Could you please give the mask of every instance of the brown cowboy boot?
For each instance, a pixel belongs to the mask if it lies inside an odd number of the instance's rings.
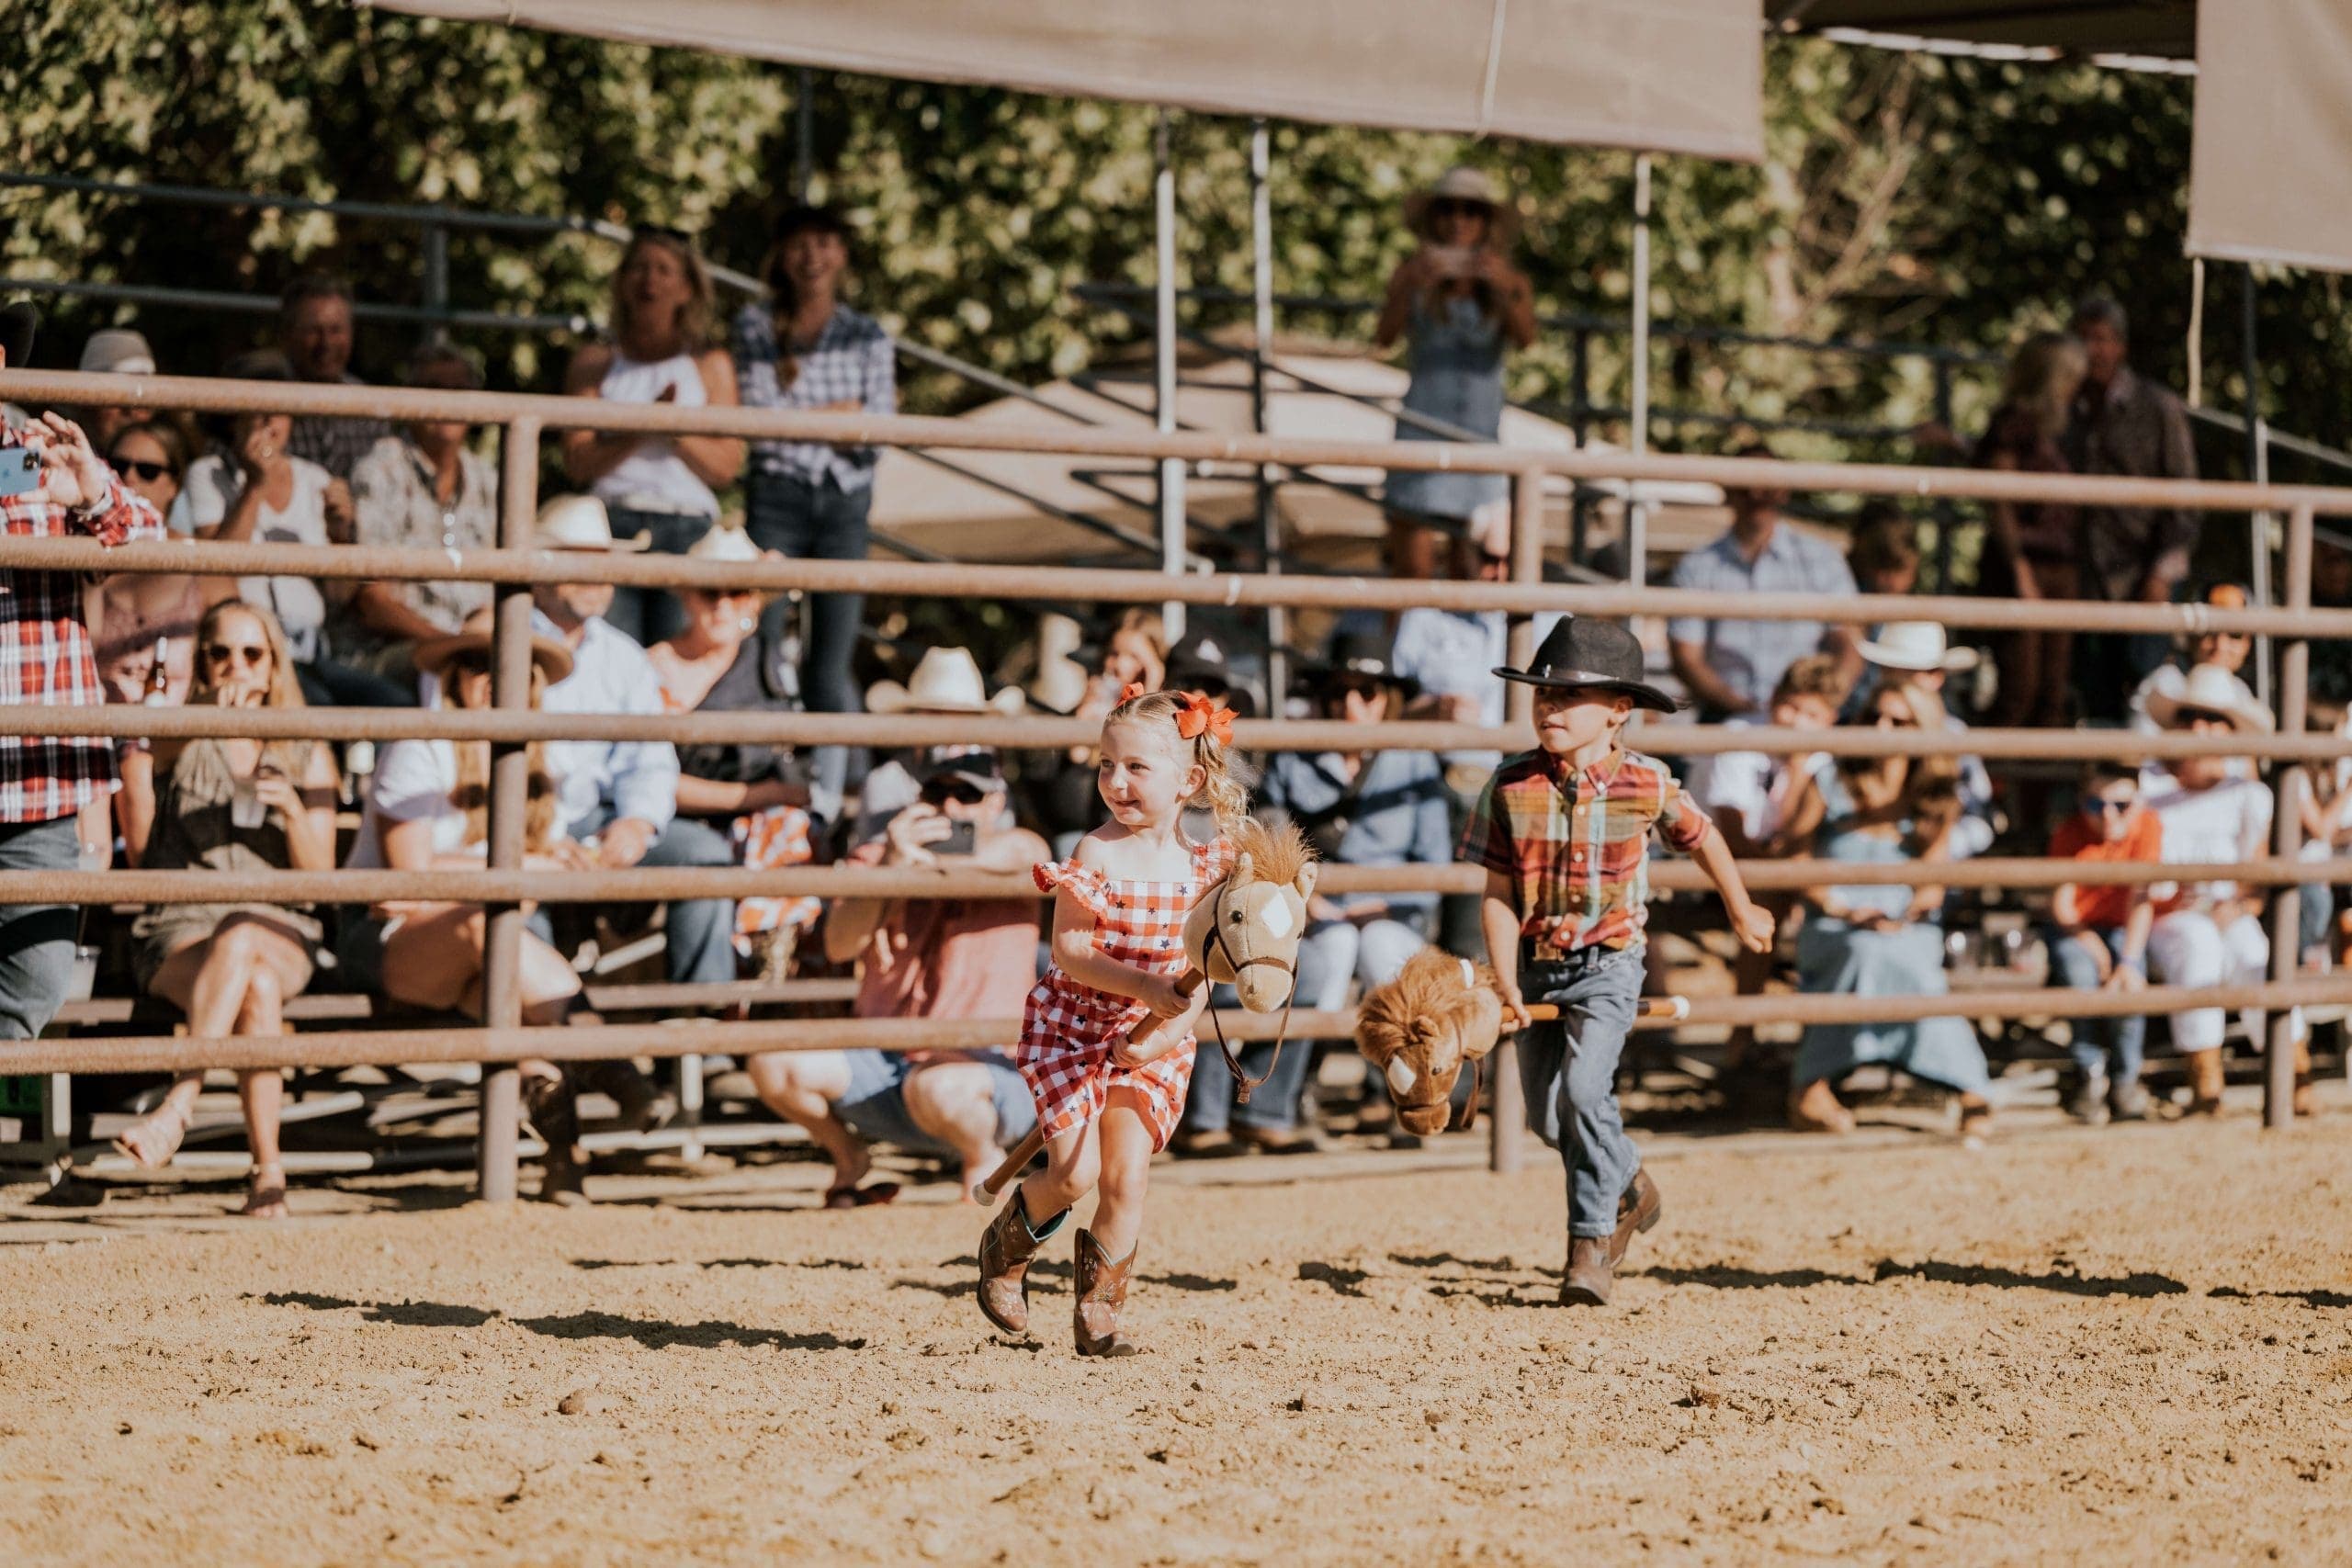
[[[979,1271],[978,1300],[983,1314],[997,1326],[1011,1335],[1026,1336],[1028,1325],[1026,1272],[1042,1242],[1058,1230],[1069,1211],[1065,1209],[1051,1218],[1041,1229],[1034,1228],[1027,1218],[1022,1189],[1016,1187],[1003,1209],[993,1218],[984,1234],[978,1248]]]
[[[2184,1114],[2193,1116],[2216,1116],[2222,1112],[2225,1076],[2221,1049],[2216,1048],[2182,1054],[2188,1070],[2191,1098]]]
[[[539,1201],[571,1205],[585,1204],[583,1162],[577,1144],[580,1131],[576,1085],[567,1071],[553,1078],[532,1075],[524,1077],[521,1094],[526,1117],[546,1145],[542,1179],[537,1195]]]
[[[1636,1232],[1646,1232],[1655,1227],[1662,1214],[1662,1197],[1657,1185],[1645,1169],[1638,1169],[1621,1198],[1618,1225],[1610,1240],[1608,1256],[1611,1269],[1622,1262]]]
[[[1612,1237],[1571,1237],[1567,1267],[1559,1296],[1563,1305],[1608,1305],[1613,1290]]]
[[[1091,1232],[1081,1229],[1077,1234],[1075,1262],[1077,1300],[1074,1317],[1076,1350],[1081,1357],[1127,1357],[1139,1353],[1140,1347],[1117,1333],[1117,1315],[1125,1302],[1136,1254],[1132,1249],[1125,1258],[1114,1263]]]
[[[2294,1061],[2295,1074],[2291,1102],[2292,1114],[2299,1119],[2312,1118],[2317,1114],[2316,1092],[2309,1041],[2306,1036],[2298,1038],[2294,1044]]]

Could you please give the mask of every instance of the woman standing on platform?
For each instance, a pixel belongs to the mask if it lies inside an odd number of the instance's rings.
[[[1390,278],[1374,339],[1382,351],[1408,337],[1411,379],[1402,404],[1405,412],[1468,433],[1460,436],[1429,430],[1408,419],[1398,419],[1396,440],[1497,440],[1505,400],[1503,380],[1506,354],[1532,344],[1536,330],[1530,281],[1507,258],[1517,219],[1498,186],[1480,170],[1458,166],[1407,203],[1407,220],[1421,243]],[[1459,533],[1487,510],[1510,505],[1507,475],[1393,470],[1385,485],[1391,573],[1400,578],[1430,579],[1436,561],[1431,523]]]

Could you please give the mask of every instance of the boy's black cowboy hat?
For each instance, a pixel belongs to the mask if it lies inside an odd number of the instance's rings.
[[[1491,672],[1507,680],[1558,689],[1589,689],[1621,694],[1632,698],[1637,705],[1666,713],[1677,712],[1680,705],[1672,696],[1647,682],[1642,648],[1632,633],[1614,622],[1571,615],[1562,617],[1537,649],[1525,671],[1498,666]]]
[[[5,352],[6,367],[13,369],[28,368],[40,319],[38,308],[28,301],[18,299],[0,308],[0,352]]]

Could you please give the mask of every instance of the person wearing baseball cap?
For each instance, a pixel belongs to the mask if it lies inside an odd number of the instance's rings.
[[[126,376],[153,376],[158,372],[155,357],[144,336],[133,329],[105,329],[92,334],[85,343],[77,367],[82,373]],[[115,436],[123,429],[152,416],[148,411],[134,407],[119,405],[94,405],[82,411],[84,424],[97,450],[110,450]]]

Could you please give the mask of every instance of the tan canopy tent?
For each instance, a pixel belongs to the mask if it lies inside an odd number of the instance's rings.
[[[1081,97],[1112,98],[1283,118],[1476,133],[1752,160],[1761,157],[1761,39],[1754,0],[1490,0],[1486,4],[1433,5],[1413,0],[1021,0],[1008,5],[958,0],[376,0],[390,8],[469,20],[520,24],[650,44],[676,45],[898,77],[992,84]]]

